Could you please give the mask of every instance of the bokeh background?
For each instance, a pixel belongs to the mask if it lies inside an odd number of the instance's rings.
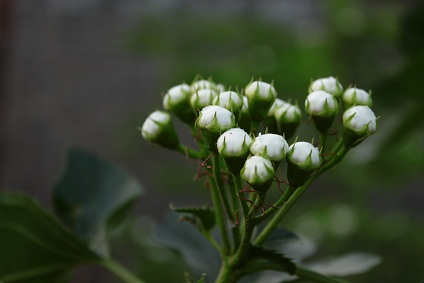
[[[144,197],[137,205],[136,212],[141,230],[164,219],[170,202],[181,205],[207,203],[207,192],[200,183],[192,182],[198,165],[178,154],[152,146],[143,141],[138,128],[151,111],[162,108],[162,95],[171,87],[182,82],[190,83],[198,74],[229,86],[242,88],[254,77],[260,77],[265,81],[274,80],[280,98],[296,100],[302,105],[311,79],[336,75],[344,86],[355,85],[360,88],[372,90],[376,114],[381,116],[379,132],[351,152],[341,164],[312,187],[292,213],[287,226],[319,242],[318,256],[335,255],[358,250],[379,254],[384,261],[366,274],[352,277],[355,282],[418,282],[424,280],[424,216],[424,102],[423,72],[424,60],[424,3],[420,1],[296,0],[228,1],[136,0],[0,0],[0,189],[21,191],[30,194],[49,207],[52,188],[63,168],[67,148],[76,145],[95,152],[120,165],[138,178],[145,189]],[[178,282],[185,265],[171,263],[179,256],[152,244],[148,246],[147,241],[141,243],[137,267],[155,282]],[[94,268],[81,267],[75,274],[73,282],[114,282],[114,278]],[[176,121],[183,142],[191,144],[190,135],[184,125]],[[307,135],[314,129],[306,120],[299,133]],[[117,241],[116,245],[122,250],[129,249],[130,238],[124,243]]]

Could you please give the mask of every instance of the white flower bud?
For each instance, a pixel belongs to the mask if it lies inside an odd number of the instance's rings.
[[[237,123],[239,127],[246,130],[246,131],[250,131],[251,125],[251,121],[248,109],[248,100],[246,96],[242,96],[243,105],[240,111]]]
[[[217,105],[229,110],[234,113],[238,112],[242,107],[243,103],[242,98],[237,92],[229,91],[224,92],[220,93],[216,96],[215,96],[212,102],[213,105]]]
[[[228,110],[220,106],[210,105],[202,109],[197,119],[195,124],[198,131],[201,136],[208,147],[213,150],[216,150],[216,142],[220,134],[225,131],[234,127],[235,125],[235,118],[233,114]]]
[[[142,137],[147,141],[155,143],[161,145],[165,147],[174,149],[179,145],[179,141],[174,128],[171,121],[171,116],[167,112],[161,111],[156,111],[151,113],[145,121],[141,129]]]
[[[285,123],[300,123],[302,116],[301,110],[298,106],[290,104],[291,103],[284,103],[282,106],[276,109],[274,115],[277,121],[279,121]]]
[[[191,86],[191,92],[194,93],[199,90],[204,89],[211,89],[216,90],[216,84],[211,81],[207,80],[198,80],[194,82],[193,82]]]
[[[249,147],[252,142],[251,137],[243,130],[239,128],[232,128],[223,133],[218,139],[217,143],[217,147],[219,152],[224,158],[235,157],[246,157],[249,153]]]
[[[319,150],[310,143],[306,142],[296,142],[291,145],[287,154],[287,161],[288,165],[287,172],[287,176],[290,186],[294,187],[298,187],[303,185],[308,179],[314,171],[320,167],[322,163],[322,159]]]
[[[289,103],[284,103],[282,106],[276,109],[274,114],[277,125],[278,132],[280,135],[284,135],[285,139],[290,139],[294,134],[301,122],[302,116],[301,110],[297,105],[293,105]]]
[[[333,116],[337,113],[338,107],[338,102],[334,96],[324,91],[319,90],[313,92],[308,95],[305,101],[305,111],[309,114],[314,116],[318,116],[325,117]]]
[[[267,114],[268,117],[274,117],[275,115],[275,111],[283,106],[283,105],[287,103],[281,99],[278,98],[277,97],[269,110]]]
[[[262,191],[266,191],[270,186],[272,182],[273,178],[275,174],[274,168],[270,160],[260,156],[250,156],[246,161],[240,173],[242,178],[252,186],[255,190]]]
[[[321,78],[316,80],[311,83],[309,87],[309,91],[310,93],[318,90],[322,90],[333,95],[337,97],[341,97],[343,93],[343,88],[339,81],[335,78],[331,76],[327,78]]]
[[[372,106],[372,102],[371,95],[367,92],[361,89],[354,87],[355,88],[350,88],[345,91],[342,98],[345,105],[349,107],[351,106],[358,105],[362,105],[370,107]]]
[[[207,106],[212,104],[212,99],[216,96],[216,92],[214,90],[208,89],[197,90],[194,94],[191,95],[190,99],[190,103],[191,107],[195,110],[202,109]]]
[[[357,135],[361,137],[367,136],[373,133],[377,130],[377,119],[375,115],[371,109],[367,106],[353,106],[345,111],[343,115],[343,124],[345,128],[353,132]]]
[[[257,122],[262,121],[266,116],[269,110],[273,104],[276,98],[277,94],[274,87],[270,84],[264,82],[258,81],[254,81],[247,86],[245,90],[245,94],[248,99],[249,105],[249,111],[251,119]]]
[[[190,110],[188,101],[190,93],[190,87],[186,84],[181,84],[176,86],[175,86],[168,90],[164,97],[163,102],[163,106],[165,110],[172,112],[185,123],[190,123],[194,122],[195,117],[193,111]]]
[[[290,146],[287,156],[287,160],[291,163],[304,170],[312,170],[316,169],[320,167],[322,163],[322,159],[319,150],[310,143],[306,142],[296,142]]]
[[[182,84],[175,86],[168,90],[163,100],[163,106],[165,110],[171,110],[176,107],[175,106],[186,102],[190,93],[190,89],[189,85],[185,84]]]
[[[222,84],[217,84],[216,87],[216,91],[218,92],[222,92],[226,91],[226,89],[224,85]]]
[[[261,156],[269,159],[275,162],[280,162],[285,159],[289,147],[287,142],[281,135],[273,134],[267,134],[261,135],[260,133],[254,140],[250,146],[250,152],[254,155]]]
[[[311,93],[307,96],[305,103],[305,111],[310,114],[315,123],[315,125],[320,132],[326,132],[330,128],[336,114],[339,108],[337,100],[334,96],[324,91],[319,90]]]

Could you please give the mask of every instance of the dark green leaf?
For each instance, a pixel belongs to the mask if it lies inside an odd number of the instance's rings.
[[[95,262],[100,259],[75,237],[66,231],[54,217],[42,208],[39,204],[29,197],[24,195],[13,193],[4,193],[0,195],[0,279],[6,283],[13,282],[28,283],[57,282],[78,263],[83,262]]]
[[[88,242],[91,248],[100,254],[108,254],[108,247],[106,239],[106,233],[108,229],[117,224],[126,216],[128,211],[134,202],[138,199],[141,194],[141,188],[135,179],[119,168],[96,156],[80,149],[73,148],[69,151],[66,169],[61,179],[55,187],[54,196],[54,204],[55,210],[58,215],[72,230],[81,239]]]
[[[190,267],[193,274],[200,277],[202,273],[211,274],[217,274],[219,270],[221,262],[219,253],[192,225],[186,222],[178,222],[178,214],[171,211],[165,222],[158,226],[156,230],[156,235],[160,244],[173,249],[180,253],[186,262]]]
[[[293,275],[296,271],[296,266],[291,259],[285,257],[284,255],[272,250],[268,250],[262,247],[251,246],[249,254],[248,264],[258,264],[258,261],[265,261],[265,263],[269,263],[277,265],[279,271],[283,271]]]
[[[208,232],[214,228],[215,224],[215,213],[211,208],[207,207],[186,207],[176,208],[171,205],[171,209],[177,212],[185,214],[180,220],[186,220],[191,223],[201,231]]]

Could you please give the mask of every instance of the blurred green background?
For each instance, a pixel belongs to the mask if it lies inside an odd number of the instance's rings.
[[[208,194],[200,182],[192,182],[198,165],[175,153],[150,146],[142,140],[136,129],[153,110],[162,108],[161,95],[169,88],[184,81],[190,83],[198,74],[228,86],[243,88],[253,77],[274,82],[280,98],[299,102],[302,107],[310,80],[335,75],[345,87],[353,85],[373,92],[374,112],[381,117],[379,131],[360,146],[352,150],[344,161],[312,186],[290,215],[287,227],[320,243],[316,258],[359,250],[381,255],[383,262],[367,273],[349,278],[354,282],[418,282],[423,280],[424,229],[423,220],[424,148],[423,113],[424,89],[422,85],[424,58],[424,4],[420,1],[355,1],[351,0],[305,1],[93,1],[45,1],[37,2],[31,1],[3,1],[1,5],[0,93],[2,118],[0,178],[1,188],[19,190],[32,194],[48,206],[51,187],[59,174],[67,146],[77,144],[98,153],[120,164],[138,177],[147,191],[137,208],[137,213],[145,215],[135,228],[122,227],[116,235],[125,235],[125,242],[116,237],[116,245],[122,257],[156,282],[170,282],[182,276],[185,265],[172,263],[179,256],[153,244],[145,230],[164,219],[170,202],[180,205],[208,203]],[[74,282],[104,282],[114,279],[86,276],[91,270],[80,270]],[[313,127],[306,119],[298,133],[304,140],[314,136]],[[183,142],[191,144],[189,131],[176,121]]]

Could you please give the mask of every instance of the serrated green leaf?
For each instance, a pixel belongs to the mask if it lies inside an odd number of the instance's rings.
[[[107,242],[107,230],[120,222],[127,214],[132,205],[141,196],[141,188],[136,180],[121,169],[102,159],[95,155],[80,149],[73,148],[69,151],[66,169],[62,177],[55,187],[54,192],[53,204],[56,212],[65,224],[82,240],[88,242],[91,248],[98,253],[102,255],[107,255],[109,250]]]
[[[171,209],[177,212],[182,213],[186,215],[185,219],[183,218],[182,220],[187,220],[190,222],[200,230],[203,231],[208,232],[214,228],[215,224],[215,214],[213,210],[211,208],[207,207],[184,207],[176,208],[171,205]]]
[[[11,282],[28,283],[59,282],[77,263],[84,262],[95,262],[100,259],[75,237],[65,230],[55,218],[35,201],[28,196],[14,193],[2,193],[0,196],[0,279],[7,283]]]
[[[252,246],[250,247],[248,264],[259,264],[256,262],[264,260],[268,263],[274,264],[279,267],[279,270],[286,272],[290,274],[295,274],[296,270],[296,266],[291,259],[287,258],[282,254],[275,251],[266,249],[262,247]]]

